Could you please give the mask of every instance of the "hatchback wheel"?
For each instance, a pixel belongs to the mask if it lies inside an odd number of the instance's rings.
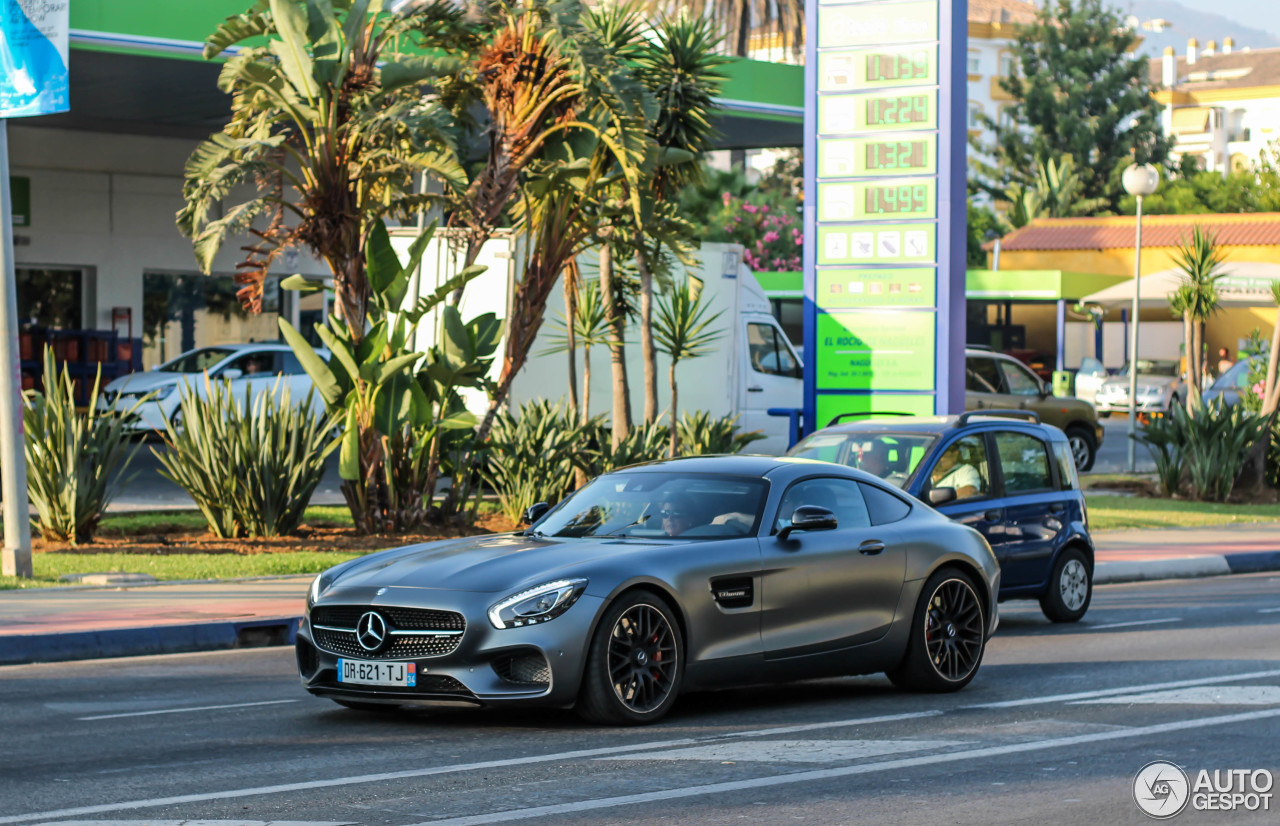
[[[975,588],[967,576],[955,570],[945,569],[934,573],[926,583],[916,608],[905,656],[900,666],[887,674],[895,685],[907,690],[929,692],[949,692],[961,689],[971,681],[977,672],[985,650],[986,626],[982,604]]]
[[[1088,610],[1092,594],[1092,573],[1085,555],[1077,548],[1068,548],[1061,553],[1051,573],[1049,589],[1040,599],[1042,611],[1050,621],[1061,623],[1075,622],[1082,618]]]
[[[652,723],[663,717],[675,702],[682,673],[683,641],[676,618],[667,603],[652,592],[636,591],[622,596],[605,611],[590,644],[577,711],[587,721],[604,724],[631,725]]]

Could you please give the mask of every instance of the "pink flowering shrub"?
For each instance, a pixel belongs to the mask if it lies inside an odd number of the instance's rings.
[[[753,194],[750,201],[727,192],[720,197],[720,207],[714,215],[695,218],[705,220],[708,227],[707,240],[742,244],[745,262],[753,271],[800,271],[802,267],[803,235],[797,200],[774,195],[771,199],[772,203],[761,203],[762,197],[760,193]]]

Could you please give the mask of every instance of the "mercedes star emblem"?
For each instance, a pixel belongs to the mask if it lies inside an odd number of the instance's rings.
[[[387,636],[387,629],[386,622],[378,613],[370,611],[363,614],[357,622],[356,631],[357,640],[363,649],[372,652],[376,651],[383,646]]]

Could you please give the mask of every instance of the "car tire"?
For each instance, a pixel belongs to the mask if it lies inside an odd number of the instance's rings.
[[[1079,621],[1088,610],[1092,595],[1092,570],[1084,553],[1077,548],[1067,548],[1060,555],[1051,572],[1048,591],[1039,599],[1042,611],[1049,620],[1056,623],[1067,623]]]
[[[1096,460],[1097,448],[1096,436],[1087,427],[1080,425],[1068,426],[1065,431],[1074,461],[1078,472],[1085,472],[1091,470]]]
[[[611,725],[642,725],[655,722],[664,717],[676,700],[683,674],[683,637],[674,612],[665,600],[652,591],[638,590],[624,594],[606,608],[591,639],[576,711],[587,722]]]
[[[901,689],[919,692],[940,693],[957,691],[969,683],[977,673],[985,650],[986,634],[986,615],[977,590],[969,576],[955,569],[946,568],[934,573],[925,583],[913,614],[910,635],[903,660],[897,668],[886,673],[889,679]]]

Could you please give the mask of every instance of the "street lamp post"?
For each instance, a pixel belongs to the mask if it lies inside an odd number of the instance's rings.
[[[1132,164],[1123,172],[1122,183],[1125,191],[1137,199],[1136,216],[1133,295],[1130,320],[1129,383],[1128,472],[1136,472],[1137,392],[1137,375],[1139,328],[1142,219],[1142,203],[1145,196],[1154,193],[1159,183],[1159,174],[1156,168],[1149,164]]]

